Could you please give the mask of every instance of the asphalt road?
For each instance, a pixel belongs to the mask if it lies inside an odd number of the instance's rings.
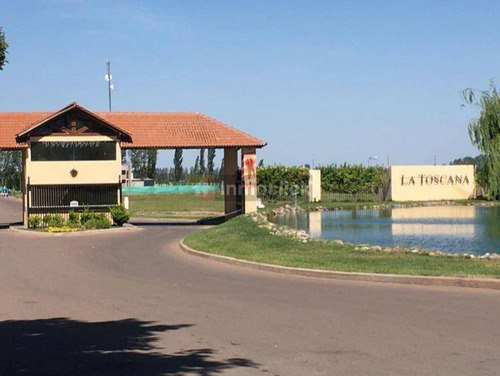
[[[0,226],[6,224],[20,222],[22,221],[22,210],[21,201],[10,197],[6,198],[4,197],[0,197]]]
[[[0,231],[0,375],[167,375],[171,374],[202,375],[224,374],[232,375],[498,375],[500,371],[500,293],[495,291],[334,281],[274,274],[217,263],[184,254],[178,249],[178,240],[198,228],[190,226],[145,226],[130,232],[106,232],[92,235],[82,233],[56,236]],[[5,201],[0,199],[0,213],[6,212]]]

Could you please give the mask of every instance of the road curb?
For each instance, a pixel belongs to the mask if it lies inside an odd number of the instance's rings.
[[[199,251],[191,248],[184,243],[184,238],[179,243],[181,250],[188,254],[228,264],[266,271],[291,275],[311,277],[332,279],[353,281],[376,282],[431,286],[479,288],[486,289],[500,290],[500,279],[484,278],[441,277],[401,275],[368,273],[341,272],[312,269],[289,267],[261,263],[237,259],[232,257],[217,255]]]

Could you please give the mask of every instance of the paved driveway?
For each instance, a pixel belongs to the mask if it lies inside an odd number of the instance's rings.
[[[4,197],[0,197],[0,225],[4,224],[20,222],[22,221],[22,204],[21,200],[12,198],[10,197],[6,198]]]
[[[500,293],[492,291],[452,288],[437,288],[334,281],[279,275],[221,264],[189,256],[179,251],[178,240],[198,228],[189,226],[166,227],[150,226],[131,232],[53,236],[0,231],[0,375],[66,374],[71,375],[164,375],[172,374],[289,375],[498,375],[500,368],[498,352],[500,345]]]

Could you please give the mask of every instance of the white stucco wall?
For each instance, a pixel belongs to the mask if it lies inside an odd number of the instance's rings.
[[[321,170],[309,170],[309,202],[317,202],[321,201]]]

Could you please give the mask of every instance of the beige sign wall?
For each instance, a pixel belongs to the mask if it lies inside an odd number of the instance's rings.
[[[475,194],[475,167],[471,165],[437,166],[391,166],[391,199],[394,201],[417,201],[440,200],[456,200],[473,198]]]
[[[321,201],[321,170],[309,170],[309,202],[317,202]]]

